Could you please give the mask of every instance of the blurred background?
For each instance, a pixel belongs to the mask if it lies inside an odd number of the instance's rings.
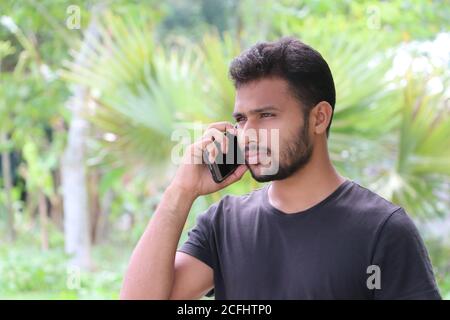
[[[337,102],[329,139],[329,147],[334,164],[342,174],[404,207],[413,218],[426,242],[443,298],[450,299],[450,9],[447,1],[394,0],[390,1],[192,0],[145,1],[1,0],[0,8],[0,299],[118,299],[123,274],[132,250],[147,224],[176,168],[171,162],[172,132],[182,124],[207,123],[224,120],[231,121],[235,91],[227,75],[229,60],[256,42],[292,35],[316,48],[330,64],[337,90]],[[261,186],[247,174],[242,181],[214,194],[200,198],[195,202],[180,241],[185,242],[188,230],[194,226],[196,216],[227,193],[243,194]]]

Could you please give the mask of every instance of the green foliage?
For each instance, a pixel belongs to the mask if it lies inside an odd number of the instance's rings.
[[[110,252],[108,257],[103,254],[97,254],[97,261],[99,266],[95,273],[83,271],[67,266],[67,257],[60,248],[45,252],[40,252],[38,247],[30,247],[30,243],[17,244],[12,247],[0,249],[0,298],[17,299],[118,299],[124,265],[122,261],[117,260],[118,254]],[[109,261],[106,267],[104,260]],[[99,252],[105,249],[99,248]],[[115,263],[114,267],[111,263]]]
[[[331,67],[337,88],[337,101],[329,141],[332,160],[341,173],[366,185],[403,207],[415,217],[423,220],[448,215],[450,205],[447,193],[450,174],[448,139],[450,135],[450,117],[445,105],[448,98],[444,92],[430,93],[428,83],[431,77],[437,77],[448,87],[448,70],[435,70],[429,75],[411,73],[397,78],[386,77],[400,44],[413,40],[431,39],[439,32],[449,30],[450,6],[444,1],[337,1],[313,0],[300,2],[291,0],[273,1],[264,0],[224,1],[197,0],[189,3],[121,0],[108,2],[104,14],[91,14],[95,1],[21,1],[5,0],[0,3],[0,14],[11,19],[13,28],[0,25],[0,133],[6,133],[9,140],[0,145],[0,152],[13,152],[21,157],[19,168],[14,168],[24,181],[16,182],[12,191],[13,207],[20,236],[16,244],[0,247],[0,298],[45,298],[56,299],[117,298],[123,272],[132,248],[140,236],[160,199],[173,167],[168,165],[173,144],[171,133],[180,123],[231,120],[235,91],[228,77],[228,66],[231,59],[256,41],[271,40],[287,35],[296,36],[320,51]],[[63,252],[63,234],[52,222],[48,225],[50,251],[39,251],[41,227],[33,215],[33,204],[30,200],[37,191],[43,191],[49,199],[57,195],[60,182],[55,178],[60,168],[59,160],[63,152],[70,113],[66,108],[70,85],[82,85],[88,92],[84,115],[91,125],[87,143],[88,171],[99,172],[98,193],[99,201],[112,197],[108,211],[109,235],[106,242],[93,247],[94,270],[80,272],[80,287],[68,288],[71,271],[67,267],[67,257]],[[241,182],[195,202],[179,242],[186,240],[188,230],[195,225],[197,215],[226,193],[243,194],[261,186],[246,173]],[[426,239],[443,298],[450,299],[448,243]],[[81,30],[69,30],[65,25],[68,5],[78,5],[81,10]],[[5,229],[3,208],[7,196],[0,192],[0,231]],[[93,18],[97,18],[96,32],[88,40],[86,31]],[[31,195],[27,200],[21,199],[24,191]]]
[[[125,21],[109,12],[98,26],[98,39],[94,41],[84,61],[78,64],[69,61],[66,65],[69,69],[63,72],[65,79],[88,86],[96,104],[95,113],[87,116],[103,133],[111,133],[118,137],[117,141],[104,142],[100,147],[120,155],[120,164],[129,163],[153,164],[155,170],[166,159],[173,144],[170,139],[176,119],[193,120],[197,115],[202,114],[203,106],[201,82],[193,77],[200,66],[193,60],[193,52],[182,55],[176,52],[155,47],[155,41],[152,37],[151,26],[143,22]],[[149,32],[142,33],[141,30],[148,28]]]

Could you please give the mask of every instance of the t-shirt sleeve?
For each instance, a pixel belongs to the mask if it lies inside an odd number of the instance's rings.
[[[401,207],[390,216],[381,229],[375,249],[373,259],[373,264],[379,267],[380,273],[380,288],[374,290],[374,299],[441,299],[435,280],[430,260],[426,249],[418,230],[411,219]]]
[[[218,205],[213,205],[204,212],[197,216],[196,225],[192,229],[188,231],[188,238],[178,249],[178,251],[188,254],[198,259],[214,269],[213,256],[214,256],[212,243],[213,239],[213,230],[211,224],[211,217]],[[214,289],[213,289],[207,293],[206,296],[210,297],[214,295]]]

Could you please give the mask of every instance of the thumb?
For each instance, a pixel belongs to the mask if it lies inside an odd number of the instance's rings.
[[[222,185],[221,187],[223,188],[241,179],[241,178],[248,169],[246,165],[240,165],[234,172],[221,183]]]

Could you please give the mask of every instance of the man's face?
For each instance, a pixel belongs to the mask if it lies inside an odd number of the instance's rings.
[[[246,138],[241,143],[245,145],[246,164],[255,180],[262,182],[285,179],[304,166],[310,160],[313,148],[309,138],[308,125],[308,119],[304,119],[304,115],[298,100],[291,93],[285,80],[278,78],[265,78],[241,86],[236,92],[235,106],[233,115],[241,132]],[[272,130],[278,130],[279,139],[273,139]],[[266,169],[271,166],[279,169],[268,174]],[[259,134],[246,134],[253,131]]]

